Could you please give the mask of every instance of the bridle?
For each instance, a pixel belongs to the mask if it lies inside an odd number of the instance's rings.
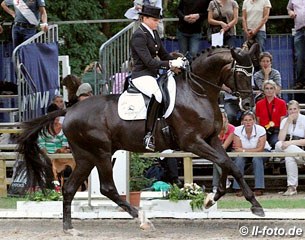
[[[238,90],[238,88],[236,79],[236,75],[239,71],[240,72],[244,74],[248,77],[251,77],[253,74],[253,70],[254,68],[252,63],[251,66],[246,66],[238,65],[235,60],[234,60],[231,65],[231,71],[233,72],[234,84],[234,91],[230,92],[222,89],[222,86],[219,86],[195,74],[190,70],[190,66],[187,60],[184,68],[186,72],[186,80],[189,81],[190,85],[193,84],[197,85],[203,92],[207,91],[202,87],[202,85],[198,83],[197,79],[219,90],[222,90],[234,96],[239,97],[240,97],[240,93],[251,93],[253,89],[249,90]],[[192,89],[193,92],[198,95],[203,95],[194,90]]]
[[[240,93],[252,93],[252,89],[250,90],[238,90],[237,82],[236,78],[236,74],[240,72],[241,73],[245,74],[248,77],[252,77],[254,69],[253,64],[249,65],[251,66],[246,66],[238,65],[235,59],[232,63],[231,70],[233,72],[234,84],[234,90],[231,94],[237,97],[240,97]]]

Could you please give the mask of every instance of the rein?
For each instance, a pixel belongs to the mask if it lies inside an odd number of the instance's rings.
[[[189,67],[186,68],[187,77],[186,79],[192,83],[195,84],[204,92],[206,91],[194,78],[194,77],[215,88],[219,90],[222,90],[229,94],[231,94],[237,97],[240,97],[240,92],[245,93],[249,93],[253,91],[251,90],[242,90],[231,92],[222,89],[222,87],[207,80],[197,75],[192,72],[191,71]],[[232,64],[231,70],[233,73],[234,77],[235,89],[237,89],[237,84],[235,78],[235,73],[240,72],[244,73],[247,77],[248,77],[252,76],[253,70],[253,65],[244,67],[246,66],[238,65],[237,66],[236,61],[233,61]],[[194,93],[200,96],[206,96],[205,94],[201,94],[193,90],[192,90]],[[251,72],[247,70],[251,69]]]

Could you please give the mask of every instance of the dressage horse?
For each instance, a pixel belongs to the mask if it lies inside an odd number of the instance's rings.
[[[243,99],[244,108],[251,106],[252,90],[251,86],[252,64],[251,57],[257,48],[253,47],[247,52],[240,49],[223,48],[213,48],[201,53],[192,63],[191,67],[175,77],[176,83],[176,100],[174,109],[170,116],[165,120],[171,131],[172,138],[170,140],[157,130],[156,135],[156,150],[161,151],[165,149],[177,149],[187,152],[191,152],[201,157],[209,160],[219,165],[223,169],[217,193],[207,202],[207,206],[214,204],[219,198],[225,194],[225,184],[228,173],[232,174],[239,184],[245,197],[251,204],[251,211],[258,216],[264,216],[264,211],[238,169],[222,147],[218,137],[222,124],[222,119],[218,103],[218,96],[223,84],[227,85],[235,94],[239,94]],[[63,227],[65,232],[74,233],[71,220],[71,203],[78,188],[88,177],[92,169],[96,166],[99,176],[101,193],[109,198],[135,218],[140,216],[140,212],[120,197],[115,186],[112,174],[111,157],[116,150],[122,149],[133,152],[146,152],[143,143],[143,137],[145,133],[145,120],[123,121],[118,115],[118,103],[119,95],[100,95],[91,97],[74,105],[66,110],[60,110],[33,120],[24,124],[24,130],[19,139],[19,153],[22,154],[27,165],[28,173],[32,183],[38,183],[42,187],[46,186],[45,181],[50,179],[50,162],[46,159],[42,161],[38,155],[42,153],[37,145],[37,137],[40,131],[48,128],[56,117],[65,115],[63,130],[69,142],[76,164],[75,168],[63,187]]]

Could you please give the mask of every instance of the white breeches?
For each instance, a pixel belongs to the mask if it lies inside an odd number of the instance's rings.
[[[302,157],[285,157],[285,164],[287,175],[287,186],[298,186],[298,164],[304,164],[305,162]],[[283,150],[281,147],[282,147],[282,141],[280,141],[276,143],[275,147],[275,151],[281,152],[281,151],[290,153],[303,152],[305,151],[299,147],[295,145],[291,145],[287,147],[287,148]]]
[[[160,103],[162,102],[162,96],[161,92],[157,83],[157,81],[154,77],[150,76],[142,76],[132,80],[132,82],[138,90],[149,97],[153,97],[151,96],[154,95],[157,101]]]

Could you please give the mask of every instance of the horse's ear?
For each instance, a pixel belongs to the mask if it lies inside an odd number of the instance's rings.
[[[240,63],[241,61],[241,57],[239,53],[240,51],[240,49],[236,48],[231,48],[231,54],[234,60],[235,60]]]
[[[249,51],[249,53],[251,57],[251,59],[255,56],[257,56],[255,54],[259,53],[260,48],[258,43],[254,43],[251,47]]]

